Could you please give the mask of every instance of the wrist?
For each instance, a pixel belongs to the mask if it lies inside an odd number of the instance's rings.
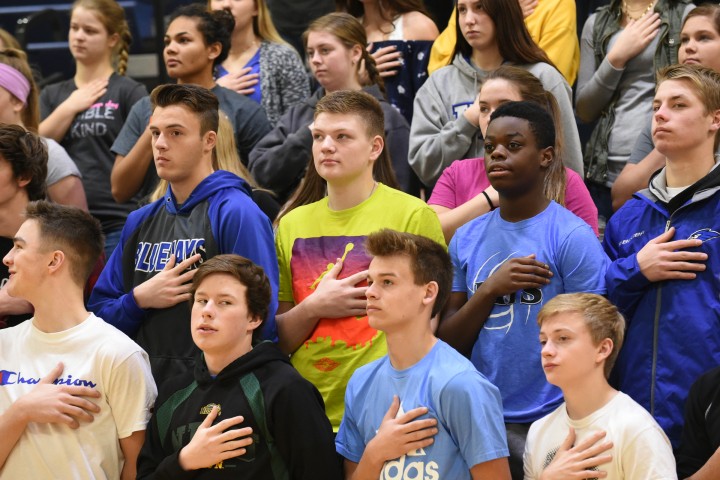
[[[190,456],[187,451],[188,446],[184,446],[180,451],[178,455],[178,463],[181,469],[187,471],[196,470],[200,467],[193,466],[192,463],[188,460],[188,456]]]

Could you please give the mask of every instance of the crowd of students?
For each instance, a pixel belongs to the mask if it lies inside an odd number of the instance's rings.
[[[720,277],[714,259],[720,255],[720,155],[720,6],[678,0],[612,1],[588,18],[580,39],[552,21],[575,5],[562,0],[456,0],[448,28],[440,35],[420,0],[337,0],[337,11],[310,20],[301,39],[308,66],[275,29],[266,0],[214,0],[180,7],[168,17],[163,54],[168,74],[175,82],[151,90],[125,76],[130,38],[122,7],[113,0],[78,0],[72,5],[69,44],[77,66],[74,78],[38,90],[25,54],[4,34],[0,39],[0,277],[0,478],[505,479],[720,479]],[[583,120],[599,119],[582,156],[571,87],[579,70],[575,107]]]

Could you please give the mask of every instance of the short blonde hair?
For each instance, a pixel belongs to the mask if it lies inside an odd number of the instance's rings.
[[[542,307],[537,317],[537,322],[540,327],[545,320],[557,315],[575,313],[580,315],[584,320],[594,344],[598,345],[602,340],[609,338],[613,343],[613,350],[605,361],[604,370],[606,378],[608,378],[616,360],[623,343],[625,331],[625,320],[615,305],[600,295],[588,293],[559,294]]]

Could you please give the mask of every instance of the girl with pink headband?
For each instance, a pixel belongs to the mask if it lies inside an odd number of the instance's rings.
[[[41,114],[40,133],[58,141],[64,146],[83,174],[83,182],[90,212],[101,222],[106,239],[105,254],[109,256],[119,240],[119,236],[128,214],[138,206],[137,198],[121,204],[116,203],[111,194],[110,177],[115,158],[110,148],[121,129],[134,103],[148,93],[143,85],[125,76],[131,38],[123,8],[114,0],[76,0],[72,8],[69,36],[69,46],[76,63],[76,72],[73,78],[45,88],[41,95]]]
[[[0,52],[0,123],[12,124],[21,126],[32,132],[37,132],[39,120],[38,91],[24,52],[9,48]],[[75,164],[62,146],[52,139],[45,138],[48,154],[47,193],[50,199],[57,203],[77,206],[87,210],[87,203],[79,172]]]

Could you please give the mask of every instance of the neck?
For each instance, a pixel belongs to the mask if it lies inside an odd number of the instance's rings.
[[[252,350],[251,337],[247,337],[232,350],[231,351],[215,352],[205,351],[203,354],[208,370],[211,375],[217,375],[231,363]]]
[[[231,48],[228,57],[228,61],[232,62],[232,60],[239,58],[249,50],[253,49],[253,47],[259,46],[260,38],[255,35],[252,24],[249,24],[246,28],[239,30],[238,29],[234,30],[231,39]]]
[[[671,160],[666,160],[666,179],[668,187],[685,187],[693,184],[708,174],[715,164],[714,153],[710,152],[710,154],[705,147],[704,151],[699,152],[694,149],[690,151],[684,152],[679,157],[675,157]]]
[[[348,80],[345,84],[335,87],[337,88],[328,87],[324,87],[326,94],[331,93],[336,91],[345,90],[359,91],[363,89],[363,88],[358,79],[357,76],[353,76],[353,78]]]
[[[542,183],[530,191],[518,196],[510,196],[500,193],[499,196],[499,205],[500,215],[505,221],[512,222],[516,222],[528,219],[537,215],[546,209],[551,201],[544,196]]]
[[[364,178],[359,179],[355,181],[342,184],[328,182],[327,188],[328,194],[328,207],[332,210],[339,211],[348,209],[356,206],[370,198],[376,189],[377,184],[370,174]]]
[[[0,236],[8,238],[13,238],[24,221],[23,214],[29,202],[26,192],[23,190],[22,192],[4,204],[0,205]]]
[[[499,48],[495,44],[483,50],[479,50],[473,49],[471,59],[474,65],[480,69],[486,71],[494,70],[498,68],[503,64],[504,60],[500,54]]]
[[[106,79],[110,77],[114,71],[109,61],[104,61],[93,64],[76,63],[76,73],[74,77],[75,84],[79,87],[98,79]]]
[[[88,318],[89,313],[86,309],[83,302],[83,288],[79,286],[70,278],[59,278],[55,281],[51,280],[37,288],[32,299],[27,299],[33,306],[35,310],[33,322],[36,328],[45,333],[55,333],[67,330],[78,325]],[[58,312],[63,312],[59,316]]]
[[[204,166],[203,168],[198,168],[198,171],[192,176],[182,181],[177,181],[171,182],[171,189],[177,203],[182,205],[187,200],[195,188],[206,178],[213,173],[212,166],[209,159],[202,159]]]
[[[589,375],[573,383],[571,387],[562,389],[568,415],[573,420],[580,420],[590,415],[607,404],[618,392],[609,385],[603,374],[601,366],[596,374]]]
[[[216,84],[214,80],[212,72],[213,69],[212,64],[202,71],[190,76],[182,78],[178,78],[177,81],[178,84],[191,84],[200,86],[208,89],[212,89]]]
[[[437,342],[438,339],[435,337],[430,329],[430,318],[425,320],[427,328],[419,329],[414,329],[408,328],[395,332],[385,332],[389,359],[393,367],[398,370],[403,370],[411,367],[416,364],[426,356]]]

